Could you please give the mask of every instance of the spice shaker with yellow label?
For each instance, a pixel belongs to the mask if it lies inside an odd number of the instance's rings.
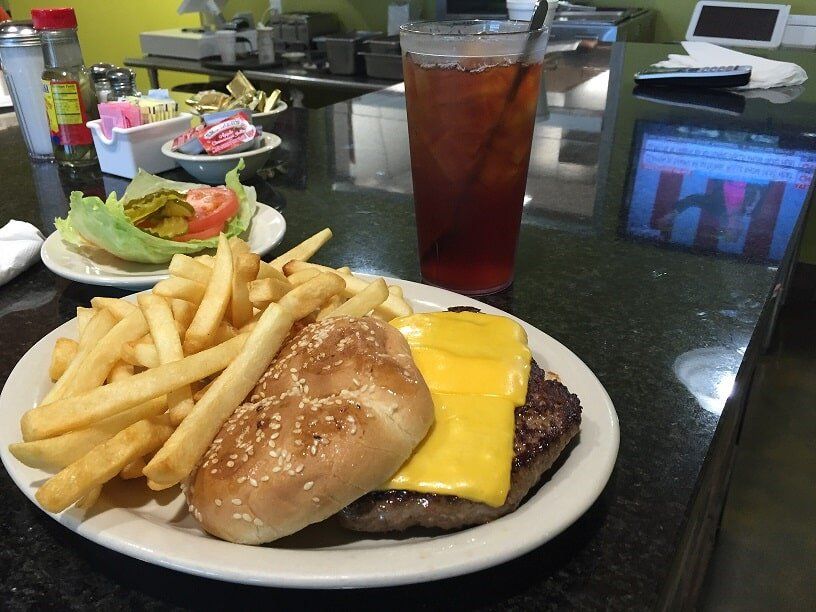
[[[49,122],[52,143],[56,160],[62,165],[75,167],[96,163],[96,155],[90,130],[86,126],[87,121],[97,118],[96,99],[89,73],[84,64],[77,34],[77,23],[74,10],[70,8],[32,9],[31,14],[34,27],[40,32],[45,69],[42,76],[44,102]]]

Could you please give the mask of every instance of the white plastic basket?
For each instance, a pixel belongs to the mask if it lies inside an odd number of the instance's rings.
[[[131,128],[113,128],[112,138],[107,138],[103,133],[100,120],[89,121],[86,125],[91,130],[101,169],[104,172],[127,178],[134,178],[139,168],[151,173],[158,173],[178,167],[176,161],[162,154],[161,149],[162,145],[185,131],[190,125],[192,115],[188,113],[180,113],[178,117],[172,118]]]

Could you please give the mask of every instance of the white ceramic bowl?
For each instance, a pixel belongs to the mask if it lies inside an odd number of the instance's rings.
[[[282,141],[277,135],[264,133],[262,143],[259,148],[232,154],[216,155],[197,154],[193,155],[171,151],[172,141],[166,142],[161,149],[162,153],[168,157],[175,160],[186,171],[201,182],[214,185],[222,185],[227,172],[235,167],[239,159],[244,159],[245,166],[240,175],[242,181],[252,178],[270,157],[272,150],[279,146]]]
[[[252,114],[252,124],[261,126],[265,132],[273,132],[278,115],[289,107],[285,102],[280,100],[273,110],[266,112],[256,112]]]

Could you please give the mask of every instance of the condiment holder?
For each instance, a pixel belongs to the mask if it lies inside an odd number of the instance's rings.
[[[161,148],[164,143],[185,131],[190,125],[192,113],[180,113],[178,117],[127,128],[113,127],[111,138],[107,138],[103,132],[100,120],[93,120],[86,124],[91,131],[100,166],[103,172],[127,178],[133,178],[137,173],[139,168],[154,174],[173,169],[177,166],[176,160],[161,153]]]

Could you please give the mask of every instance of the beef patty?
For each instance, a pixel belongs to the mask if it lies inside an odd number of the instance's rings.
[[[340,523],[345,527],[353,530],[371,532],[397,531],[416,526],[450,529],[485,523],[514,511],[541,477],[554,463],[573,437],[578,433],[581,419],[580,400],[553,376],[545,373],[533,360],[525,404],[515,409],[514,457],[511,474],[511,485],[505,503],[499,508],[453,496],[401,490],[376,491],[369,493],[343,509],[339,515]]]

